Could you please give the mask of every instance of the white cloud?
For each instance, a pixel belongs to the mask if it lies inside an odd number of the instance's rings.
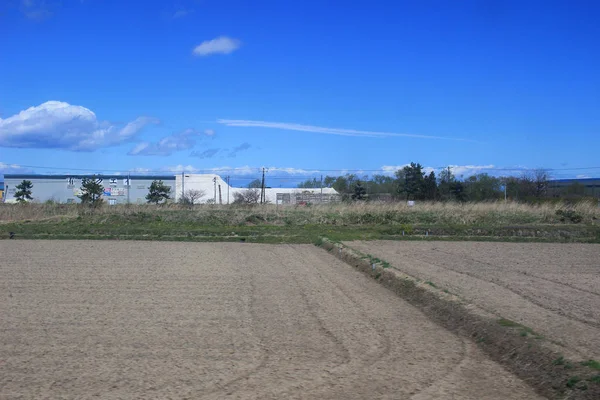
[[[32,171],[28,168],[23,167],[17,164],[9,164],[2,162],[0,162],[0,174],[5,174],[24,173],[28,173]]]
[[[450,165],[450,168],[453,175],[457,177],[466,177],[481,173],[492,172],[497,168],[493,165],[484,165],[480,166],[476,165]],[[402,164],[404,165],[386,166],[382,166],[381,169],[384,174],[388,174],[393,175],[397,171],[411,164]],[[427,174],[433,171],[437,174],[448,167],[436,167],[424,166],[423,171]]]
[[[591,178],[591,176],[583,174],[578,174],[577,176],[576,174],[576,179],[587,179]]]
[[[87,108],[58,101],[49,101],[37,106],[31,107],[19,113],[5,119],[0,119],[0,147],[29,148],[45,148],[62,149],[76,151],[92,151],[104,147],[117,145],[132,140],[147,124],[155,124],[159,122],[156,118],[140,117],[121,128],[107,121],[98,121],[95,114]]]
[[[212,129],[207,129],[203,131],[206,136],[213,137],[214,137],[215,133],[216,132]]]
[[[197,139],[203,136],[214,136],[214,131],[211,131],[211,135],[207,135],[206,131],[202,133],[192,129],[186,129],[186,130],[164,137],[155,143],[147,142],[142,142],[133,147],[129,152],[128,155],[159,156],[168,156],[175,152],[189,149],[195,146]]]
[[[205,41],[200,44],[193,49],[193,54],[197,56],[207,56],[213,54],[229,54],[236,50],[241,46],[241,42],[239,40],[231,38],[224,36],[222,36],[211,40]]]
[[[248,175],[256,175],[262,173],[262,167],[253,167],[249,166],[235,167],[222,166],[224,167],[217,167],[201,171],[203,172],[205,171],[217,174],[223,174]],[[297,175],[316,174],[322,172],[318,170],[308,170],[289,167],[264,167],[267,174],[275,174],[273,173],[292,175]]]
[[[442,139],[447,140],[468,141],[465,139],[415,134],[382,132],[337,128],[331,128],[291,123],[273,122],[265,121],[243,120],[218,119],[217,122],[226,126],[236,127],[267,128],[285,130],[336,135],[345,136],[381,138],[388,137],[406,137],[428,139]]]
[[[190,165],[185,166],[180,164],[181,165],[174,166],[170,166],[162,168],[163,171],[166,171],[175,173],[188,172],[193,173],[199,171],[199,169],[194,167]]]
[[[466,176],[471,176],[476,174],[489,172],[493,171],[496,167],[491,164],[489,165],[485,165],[481,166],[475,165],[450,165],[450,169],[453,175],[457,177]]]
[[[148,168],[138,167],[130,171],[133,173],[147,173],[151,171],[152,170]]]
[[[247,166],[235,167],[225,166],[203,169],[197,168],[191,165],[179,165],[175,166],[169,166],[161,168],[161,171],[166,171],[176,173],[187,172],[192,173],[228,175],[226,174],[241,176],[254,175],[258,175],[262,173],[262,167],[255,167]],[[275,174],[275,173],[279,175],[284,174],[292,176],[295,175],[317,174],[322,172],[318,170],[308,170],[295,168],[277,167],[264,167],[267,173],[271,175]]]
[[[291,175],[297,175],[312,174],[321,173],[321,171],[317,170],[309,170],[294,168],[284,168],[272,167],[267,170],[272,173],[273,172],[278,172],[285,173]]]

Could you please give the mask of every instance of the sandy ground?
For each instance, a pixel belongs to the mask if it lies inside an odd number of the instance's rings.
[[[493,243],[475,242],[417,242],[378,241],[374,242],[349,242],[348,245],[360,251],[384,259],[407,274],[432,282],[438,287],[456,294],[487,311],[530,327],[547,338],[560,344],[569,356],[587,360],[591,358],[600,359],[600,245],[592,244]]]
[[[0,241],[0,398],[102,399],[183,399],[534,399],[538,398],[527,385],[482,354],[474,344],[438,327],[415,309],[384,288],[322,250],[310,245],[275,245],[84,241]]]

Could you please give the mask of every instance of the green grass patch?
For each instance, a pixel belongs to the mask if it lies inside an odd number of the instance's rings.
[[[543,336],[534,331],[532,328],[523,325],[514,321],[507,319],[502,318],[498,320],[497,319],[497,323],[502,326],[509,328],[518,328],[520,336],[525,337],[532,336],[537,339],[543,339]]]
[[[509,327],[521,327],[521,324],[518,323],[511,320],[506,319],[502,318],[497,321],[498,324],[502,326]]]
[[[581,380],[581,378],[577,376],[571,376],[573,377],[569,378],[566,384],[566,386],[570,388],[574,388]]]
[[[600,370],[600,362],[591,359],[589,360],[581,363],[581,365],[597,370]]]
[[[434,288],[438,288],[437,287],[434,283],[430,281],[426,281],[425,283],[430,286]]]

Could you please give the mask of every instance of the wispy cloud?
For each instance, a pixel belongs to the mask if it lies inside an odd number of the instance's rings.
[[[331,128],[293,123],[273,122],[266,121],[244,120],[218,119],[217,122],[226,126],[237,127],[265,128],[316,133],[334,135],[360,137],[372,137],[376,138],[395,137],[405,137],[427,139],[437,139],[463,141],[469,141],[466,139],[425,135],[402,133],[397,133],[359,130],[339,128]]]
[[[202,159],[212,158],[213,157],[218,154],[221,150],[222,149],[216,148],[211,148],[213,149],[208,149],[204,151],[200,152],[201,151],[194,151],[189,155],[192,157],[196,157]]]
[[[193,10],[183,9],[179,10],[177,10],[171,17],[173,20],[185,17],[193,13]]]
[[[42,20],[51,17],[55,8],[60,6],[60,2],[53,0],[21,0],[20,5],[20,10],[23,15],[28,18],[32,20]]]
[[[85,107],[72,105],[58,101],[49,101],[38,106],[31,107],[5,119],[0,119],[0,147],[27,148],[43,148],[62,149],[74,151],[92,151],[102,148],[121,144],[132,140],[146,125],[159,123],[158,119],[149,117],[139,117],[133,121],[121,127],[106,121],[99,121],[94,113]]]
[[[214,54],[229,54],[238,49],[241,45],[241,41],[226,36],[222,36],[211,40],[205,41],[200,44],[193,49],[192,53],[197,56],[206,56]]]
[[[149,142],[141,142],[129,151],[128,155],[137,156],[167,156],[179,151],[187,150],[195,146],[198,139],[204,136],[214,137],[214,131],[210,131],[208,135],[207,131],[201,132],[191,129],[187,129],[185,130],[165,137],[155,143]]]
[[[245,142],[238,146],[234,147],[230,153],[229,152],[228,157],[232,158],[236,157],[238,153],[245,151],[251,148],[251,146],[249,143]]]

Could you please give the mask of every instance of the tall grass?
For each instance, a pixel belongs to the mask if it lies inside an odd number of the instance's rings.
[[[571,223],[556,213],[560,210],[571,210],[581,216],[581,224],[597,224],[600,220],[600,206],[590,202],[582,202],[568,206],[562,203],[546,203],[538,205],[523,204],[514,202],[460,203],[422,202],[410,207],[403,203],[356,202],[325,205],[303,206],[286,206],[266,205],[249,207],[228,205],[197,205],[192,207],[173,204],[159,206],[151,205],[121,205],[111,206],[105,205],[93,210],[74,204],[0,204],[0,222],[58,220],[78,218],[90,218],[99,223],[128,220],[132,222],[157,220],[164,221],[210,225],[257,225],[262,224],[285,225],[304,225],[308,224],[327,225],[417,224],[506,226],[513,225]]]

